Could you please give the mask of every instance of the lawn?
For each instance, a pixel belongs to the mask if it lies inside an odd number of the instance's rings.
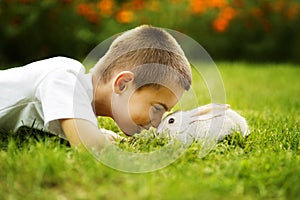
[[[183,156],[169,166],[157,171],[139,174],[125,173],[110,168],[104,165],[88,153],[83,152],[79,153],[75,150],[51,137],[42,137],[38,140],[31,138],[20,144],[17,137],[10,138],[8,143],[2,142],[0,153],[0,199],[142,199],[296,199],[300,199],[300,128],[299,124],[300,116],[300,67],[288,64],[266,64],[230,63],[221,62],[218,66],[223,79],[227,102],[235,110],[239,111],[248,121],[251,132],[250,137],[242,138],[237,134],[218,143],[209,154],[202,158],[198,157],[197,145],[192,145]],[[203,89],[198,78],[194,76],[194,90],[200,93]],[[209,103],[209,98],[204,96],[198,101],[204,104]]]

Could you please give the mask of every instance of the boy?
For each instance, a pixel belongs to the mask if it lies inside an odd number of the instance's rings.
[[[68,139],[72,147],[83,144],[88,147],[96,147],[100,149],[108,141],[113,142],[117,135],[112,132],[102,129],[98,129],[96,116],[108,116],[114,119],[123,132],[129,136],[143,129],[147,129],[151,126],[157,127],[164,112],[171,109],[178,101],[185,90],[188,90],[191,84],[191,72],[189,64],[182,50],[173,37],[161,29],[144,25],[124,33],[115,40],[106,53],[91,70],[87,75],[83,66],[78,62],[72,59],[61,57],[52,58],[35,62],[23,67],[0,71],[0,90],[2,95],[0,99],[0,128],[6,130],[15,130],[23,125],[31,127],[33,123],[35,128],[42,129]]]

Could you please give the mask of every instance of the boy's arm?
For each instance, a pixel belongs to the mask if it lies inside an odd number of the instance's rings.
[[[72,146],[74,146],[78,147],[83,145],[89,148],[94,147],[100,150],[105,144],[110,143],[114,143],[114,142],[118,136],[117,134],[108,134],[102,130],[101,129],[99,130],[95,125],[90,122],[86,120],[80,119],[61,119],[60,122],[62,128],[68,140]]]

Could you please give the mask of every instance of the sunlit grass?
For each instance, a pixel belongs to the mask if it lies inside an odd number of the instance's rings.
[[[151,173],[137,174],[124,173],[110,168],[104,165],[87,152],[78,152],[57,138],[46,135],[26,137],[26,135],[34,135],[35,131],[28,129],[10,137],[3,137],[0,154],[0,199],[298,199],[300,195],[300,129],[299,125],[300,103],[299,93],[300,89],[299,77],[300,73],[300,68],[288,64],[280,65],[269,64],[265,65],[241,63],[219,63],[219,67],[226,91],[227,103],[231,104],[232,108],[240,112],[248,121],[251,133],[247,138],[243,138],[237,133],[219,143],[203,158],[199,158],[199,146],[195,143],[176,161],[167,167]],[[120,144],[126,150],[150,151],[165,143],[164,137],[159,140],[153,136],[155,131],[151,130]],[[113,122],[102,118],[99,125],[117,132],[117,128]],[[197,92],[203,91],[203,85],[199,83],[199,88],[193,88]],[[202,103],[209,103],[207,97],[198,100]]]

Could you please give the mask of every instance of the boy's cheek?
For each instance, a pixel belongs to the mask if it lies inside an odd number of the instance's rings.
[[[143,113],[138,114],[136,113],[132,113],[131,115],[130,113],[131,119],[136,125],[143,125],[147,124],[147,120],[146,122],[145,117],[143,117]]]
[[[150,122],[149,109],[150,108],[146,108],[148,107],[142,105],[137,102],[136,103],[132,102],[133,103],[130,103],[129,115],[134,123],[138,125],[144,125]]]

